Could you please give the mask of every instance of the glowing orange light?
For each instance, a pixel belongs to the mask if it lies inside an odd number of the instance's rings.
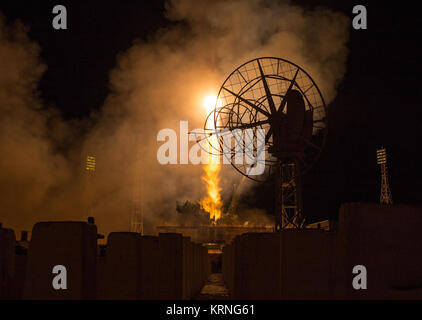
[[[204,106],[206,109],[207,113],[211,113],[215,106],[220,107],[221,107],[222,104],[221,99],[218,99],[218,101],[216,96],[209,95],[211,96],[206,96],[203,101]]]
[[[202,178],[206,185],[207,191],[207,196],[201,199],[201,205],[202,209],[209,213],[212,220],[214,220],[214,223],[221,218],[221,214],[222,204],[220,193],[221,189],[219,186],[219,175],[221,167],[219,161],[211,154],[213,151],[212,145],[209,145],[208,150],[210,154],[208,163],[204,167],[204,174]],[[221,100],[214,96],[206,96],[203,102],[208,114],[216,107],[221,107]],[[213,116],[208,119],[207,127],[215,129],[214,125]],[[217,141],[211,141],[211,144],[215,146]],[[209,139],[214,140],[217,138],[213,135]]]

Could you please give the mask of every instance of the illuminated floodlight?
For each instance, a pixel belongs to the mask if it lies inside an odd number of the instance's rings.
[[[89,171],[95,171],[96,164],[95,160],[95,156],[87,156],[86,165],[86,170]]]

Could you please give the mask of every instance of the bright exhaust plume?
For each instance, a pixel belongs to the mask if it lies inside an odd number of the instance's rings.
[[[212,155],[213,151],[211,147],[217,145],[216,136],[212,135],[208,138],[211,140],[207,147],[208,147],[209,156],[208,163],[204,167],[204,174],[202,178],[206,186],[207,196],[201,199],[201,208],[205,211],[209,213],[211,219],[214,223],[221,218],[222,202],[220,193],[221,189],[219,185],[220,181],[219,175],[221,168],[219,161],[219,159]],[[203,104],[207,112],[207,115],[212,112],[215,107],[221,107],[221,100],[214,96],[206,96],[203,101]],[[214,120],[212,116],[210,116],[207,121],[207,127],[210,128],[215,129]]]

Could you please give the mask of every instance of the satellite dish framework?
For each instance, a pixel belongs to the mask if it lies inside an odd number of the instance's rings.
[[[261,182],[268,182],[274,175],[276,182],[275,231],[290,228],[304,228],[305,222],[302,208],[301,189],[301,176],[315,163],[321,152],[325,142],[327,130],[326,106],[320,90],[307,72],[297,65],[284,59],[271,57],[262,57],[246,62],[231,73],[220,88],[214,109],[208,116],[204,127],[209,142],[212,147],[210,153],[226,157],[237,171],[250,179]],[[255,163],[250,164],[236,161],[235,156],[240,146],[245,154],[254,154]],[[231,134],[238,129],[242,130],[243,135],[233,135],[235,143],[228,146],[223,145],[225,135]],[[259,164],[266,166],[263,174],[254,176],[250,175],[250,168]],[[257,129],[265,129],[265,148],[257,149],[258,134],[264,132]],[[257,153],[266,152],[260,161]]]

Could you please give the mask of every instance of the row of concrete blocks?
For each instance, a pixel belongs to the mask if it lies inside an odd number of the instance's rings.
[[[224,279],[228,287],[231,299],[260,299],[264,300],[281,299],[297,299],[328,298],[330,267],[327,247],[330,243],[330,236],[318,230],[301,231],[287,230],[280,233],[249,233],[237,236],[231,244],[223,248],[223,262],[222,266]]]
[[[319,230],[287,230],[280,233],[250,233],[236,237],[232,243],[223,249],[223,274],[232,299],[422,299],[422,210],[416,207],[400,205],[392,206],[353,203],[343,205],[340,210],[338,231],[336,233]],[[357,276],[358,284],[362,285],[362,269],[353,273],[354,266],[364,266],[366,271],[366,288],[355,289],[352,280]]]
[[[98,288],[98,296],[103,299],[189,299],[198,294],[209,274],[207,249],[198,244],[192,243],[189,238],[173,233],[161,233],[158,237],[148,236],[142,237],[134,233],[111,233],[108,238],[107,252],[104,261],[99,261]]]
[[[123,232],[109,233],[105,257],[97,257],[97,230],[95,225],[82,222],[41,222],[34,226],[27,256],[25,262],[19,262],[20,257],[15,254],[15,236],[13,230],[0,228],[0,298],[47,299],[189,299],[198,293],[209,274],[209,267],[207,249],[198,244],[192,243],[190,239],[179,234],[161,234],[157,237],[140,235],[135,233]],[[67,288],[63,290],[53,288],[53,278],[58,275],[53,273],[53,268],[58,265],[66,267]]]

